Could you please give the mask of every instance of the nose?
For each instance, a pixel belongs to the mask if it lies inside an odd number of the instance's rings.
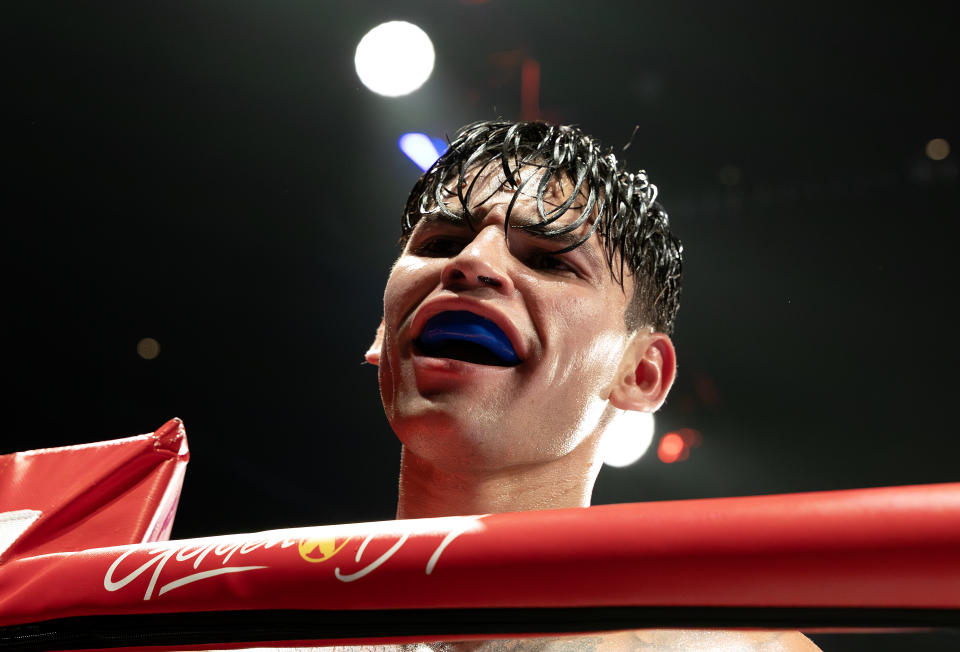
[[[511,255],[501,226],[491,224],[481,229],[470,243],[447,262],[442,271],[441,278],[442,285],[447,289],[460,290],[484,287],[491,288],[507,296],[513,294],[514,287],[509,271]]]

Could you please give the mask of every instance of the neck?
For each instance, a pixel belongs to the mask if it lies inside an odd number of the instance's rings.
[[[454,471],[446,470],[418,456],[405,447],[402,452],[397,519],[434,517],[589,506],[593,487],[600,465],[592,445],[584,445],[564,456],[548,462],[492,471]]]

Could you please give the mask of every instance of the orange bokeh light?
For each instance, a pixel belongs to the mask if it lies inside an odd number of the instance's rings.
[[[683,437],[677,433],[671,432],[662,437],[659,444],[657,453],[660,460],[665,463],[672,463],[678,461],[683,453],[685,448],[685,443]]]
[[[657,455],[661,461],[668,464],[687,460],[693,448],[700,446],[702,439],[701,433],[697,430],[690,428],[682,428],[676,431],[665,434],[661,439],[658,446]]]

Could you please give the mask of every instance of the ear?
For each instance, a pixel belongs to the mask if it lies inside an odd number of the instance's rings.
[[[647,412],[654,412],[662,405],[674,381],[676,373],[676,353],[670,337],[663,333],[643,331],[636,333],[626,349],[612,387],[609,399],[612,404],[619,409]]]
[[[380,357],[384,334],[384,323],[382,318],[381,321],[376,331],[375,337],[365,354],[365,362],[378,366],[380,362]]]

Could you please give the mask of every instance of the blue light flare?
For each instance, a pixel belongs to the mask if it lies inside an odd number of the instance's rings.
[[[446,149],[446,145],[441,139],[432,139],[425,134],[413,132],[403,134],[398,141],[398,145],[401,151],[422,170],[426,171],[442,154]]]

